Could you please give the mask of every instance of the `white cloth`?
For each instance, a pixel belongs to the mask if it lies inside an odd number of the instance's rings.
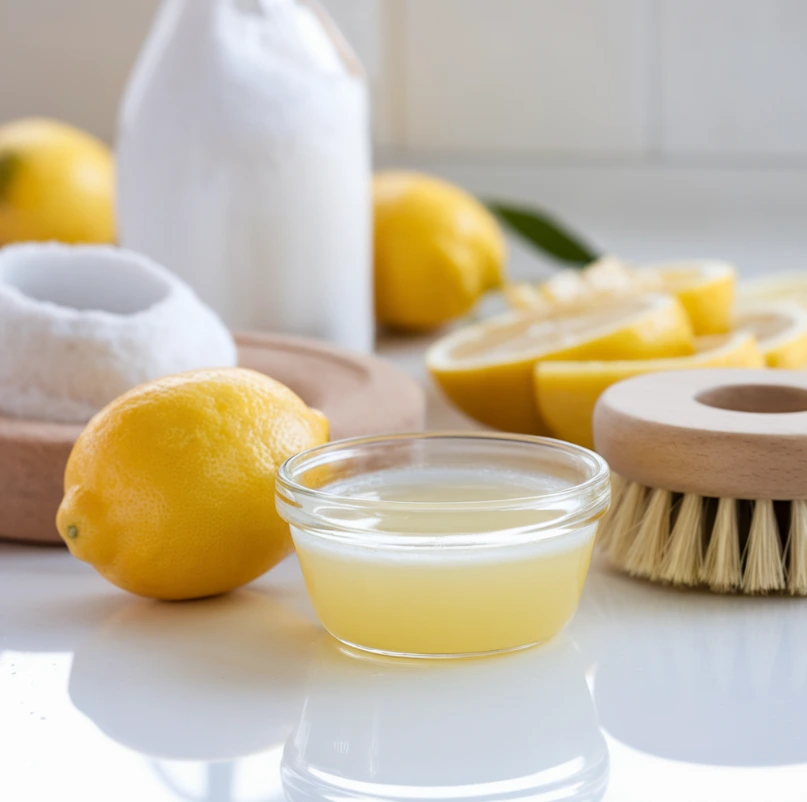
[[[232,336],[212,310],[205,306],[185,283],[145,256],[112,247],[31,243],[0,248],[0,414],[41,420],[82,423],[119,395],[143,382],[190,369],[236,365],[237,353]]]

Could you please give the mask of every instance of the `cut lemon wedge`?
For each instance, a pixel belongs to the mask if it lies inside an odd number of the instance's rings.
[[[657,292],[657,289],[638,291],[634,277],[634,270],[616,257],[604,256],[582,270],[573,268],[561,269],[541,284],[536,285],[524,283],[507,285],[504,290],[505,298],[513,308],[548,311],[565,307],[570,308],[610,303],[616,298],[626,298],[641,292]]]
[[[796,303],[784,303],[755,307],[748,306],[737,314],[734,326],[739,330],[749,331],[754,334],[768,366],[774,368],[799,369],[807,367],[807,310]]]
[[[613,257],[603,257],[582,270],[562,270],[541,285],[517,284],[505,288],[505,297],[514,308],[531,308],[544,311],[557,307],[595,306],[613,302],[614,298],[625,298],[650,292],[674,294],[681,301],[689,316],[696,335],[719,334],[729,332],[735,296],[735,270],[729,263],[709,260],[697,260],[663,263],[633,268]]]
[[[752,333],[738,332],[733,334],[698,338],[696,342],[697,352],[689,357],[666,359],[653,359],[641,361],[566,361],[544,362],[538,364],[534,372],[534,389],[540,414],[554,436],[593,449],[592,419],[595,405],[601,393],[618,381],[642,374],[661,371],[721,367],[758,368],[766,365]]]
[[[663,291],[676,295],[686,309],[696,335],[724,334],[731,329],[736,287],[736,272],[733,266],[725,262],[709,260],[694,260],[650,265],[639,268],[635,274],[639,286],[647,291]]]
[[[756,306],[767,303],[785,302],[795,302],[807,309],[807,272],[777,274],[767,277],[741,281],[738,287],[738,305],[741,309],[750,306]]]
[[[533,389],[533,373],[536,363],[546,360],[592,360],[653,359],[691,354],[694,349],[692,330],[684,308],[675,297],[667,295],[647,295],[588,309],[547,314],[531,310],[512,312],[460,329],[434,344],[425,355],[428,369],[445,394],[466,414],[486,425],[503,430],[537,434],[548,433],[536,407]]]

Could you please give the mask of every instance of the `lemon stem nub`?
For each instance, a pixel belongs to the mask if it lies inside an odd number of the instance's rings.
[[[77,526],[73,525],[69,525],[66,530],[66,534],[69,539],[77,539],[79,532]]]

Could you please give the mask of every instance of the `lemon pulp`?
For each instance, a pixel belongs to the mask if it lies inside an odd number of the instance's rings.
[[[504,292],[512,307],[538,309],[546,312],[566,306],[607,307],[616,300],[650,292],[674,295],[685,308],[695,334],[700,336],[726,333],[730,330],[735,293],[735,270],[730,264],[711,260],[694,260],[664,263],[634,268],[612,256],[606,256],[594,262],[581,271],[572,269],[562,270],[540,285],[519,284],[509,285]]]
[[[767,365],[772,368],[801,369],[807,366],[807,309],[796,302],[780,302],[745,307],[740,310],[735,319],[735,325],[738,330],[751,332],[756,338]]]
[[[751,332],[739,331],[731,335],[714,335],[696,338],[697,352],[692,356],[664,359],[614,361],[559,361],[537,364],[534,375],[536,400],[543,417],[555,437],[590,448],[594,448],[593,417],[598,397],[611,385],[628,378],[650,372],[704,368],[762,368],[766,363]]]
[[[561,360],[633,360],[686,356],[693,352],[693,335],[690,322],[681,303],[670,295],[648,295],[614,302],[606,307],[565,310],[546,315],[528,310],[510,312],[455,331],[433,345],[426,354],[427,368],[445,394],[466,414],[484,424],[501,430],[537,434],[551,433],[534,400],[533,375],[537,363]]]
[[[339,486],[339,495],[380,503],[376,512],[371,504],[342,524],[362,542],[333,541],[316,533],[291,528],[311,600],[322,623],[335,637],[353,646],[391,654],[422,655],[474,654],[512,649],[548,640],[560,631],[575,613],[589,565],[597,523],[589,523],[573,530],[559,528],[530,534],[528,529],[561,518],[562,510],[516,508],[495,509],[495,502],[537,496],[568,487],[568,481],[550,477],[468,469],[422,468],[390,470],[366,475]],[[432,543],[392,546],[383,543],[383,535],[413,536],[434,535]],[[482,545],[453,545],[449,539],[481,532],[494,534]],[[497,542],[496,533],[524,532],[515,541]],[[479,501],[492,501],[489,507],[479,508]],[[451,513],[439,507],[450,502]],[[414,502],[390,506],[385,502]]]

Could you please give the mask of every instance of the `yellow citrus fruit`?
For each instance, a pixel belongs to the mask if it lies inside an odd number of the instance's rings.
[[[383,324],[403,330],[424,331],[436,328],[469,312],[485,291],[500,286],[502,282],[506,252],[504,237],[495,218],[473,197],[458,187],[433,177],[415,173],[393,171],[376,173],[373,183],[374,221],[375,298],[377,319]]]
[[[592,427],[594,409],[599,396],[610,386],[624,379],[651,372],[705,368],[758,368],[766,365],[752,333],[739,332],[731,335],[714,335],[696,339],[697,352],[691,356],[674,358],[624,361],[568,361],[542,362],[536,367],[534,375],[536,400],[541,414],[553,436],[590,448],[594,446]]]
[[[609,305],[616,299],[633,297],[638,294],[663,293],[675,295],[686,309],[696,335],[722,334],[730,331],[735,298],[735,269],[727,263],[707,260],[665,263],[637,268],[630,267],[615,257],[603,257],[582,270],[565,269],[560,271],[541,285],[515,284],[506,288],[505,296],[513,308],[531,308],[544,311],[560,308]]]
[[[84,132],[62,123],[43,119],[27,119],[0,126],[0,245],[22,241],[39,241],[56,240],[68,243],[109,243],[115,241],[114,208],[114,170],[112,153],[101,141]]]
[[[695,334],[699,336],[728,333],[731,329],[736,287],[736,272],[732,265],[721,261],[701,260],[695,261],[672,262],[638,268],[636,274],[639,286],[645,290],[662,291],[675,294],[685,307],[692,323]]]
[[[602,307],[543,314],[527,310],[512,312],[460,329],[437,342],[427,353],[427,368],[448,397],[467,415],[489,426],[503,430],[546,435],[547,429],[538,410],[533,389],[533,374],[536,363],[554,360],[573,360],[650,359],[688,355],[694,350],[691,326],[681,303],[672,296],[648,295],[617,302]]]
[[[567,268],[559,270],[543,283],[536,285],[522,283],[509,285],[505,289],[505,297],[513,308],[532,308],[547,311],[561,307],[578,307],[609,303],[616,298],[629,297],[638,293],[634,276],[635,271],[616,257],[604,256],[583,269]]]
[[[290,553],[292,545],[288,528],[275,510],[274,488],[277,469],[287,457],[327,441],[328,421],[285,386],[261,374],[238,368],[191,371],[144,384],[113,401],[92,419],[75,444],[65,473],[65,495],[57,515],[57,528],[74,556],[93,565],[107,579],[130,592],[161,599],[187,599],[227,592],[260,576]]]
[[[744,280],[738,285],[738,304],[740,308],[750,305],[754,306],[765,303],[773,303],[785,301],[796,302],[807,309],[807,272],[794,272],[792,273],[782,273],[760,278]]]
[[[767,365],[772,368],[801,369],[807,366],[807,309],[796,303],[782,303],[757,307],[748,307],[740,311],[735,318],[735,325],[738,330],[749,331],[755,335]]]

